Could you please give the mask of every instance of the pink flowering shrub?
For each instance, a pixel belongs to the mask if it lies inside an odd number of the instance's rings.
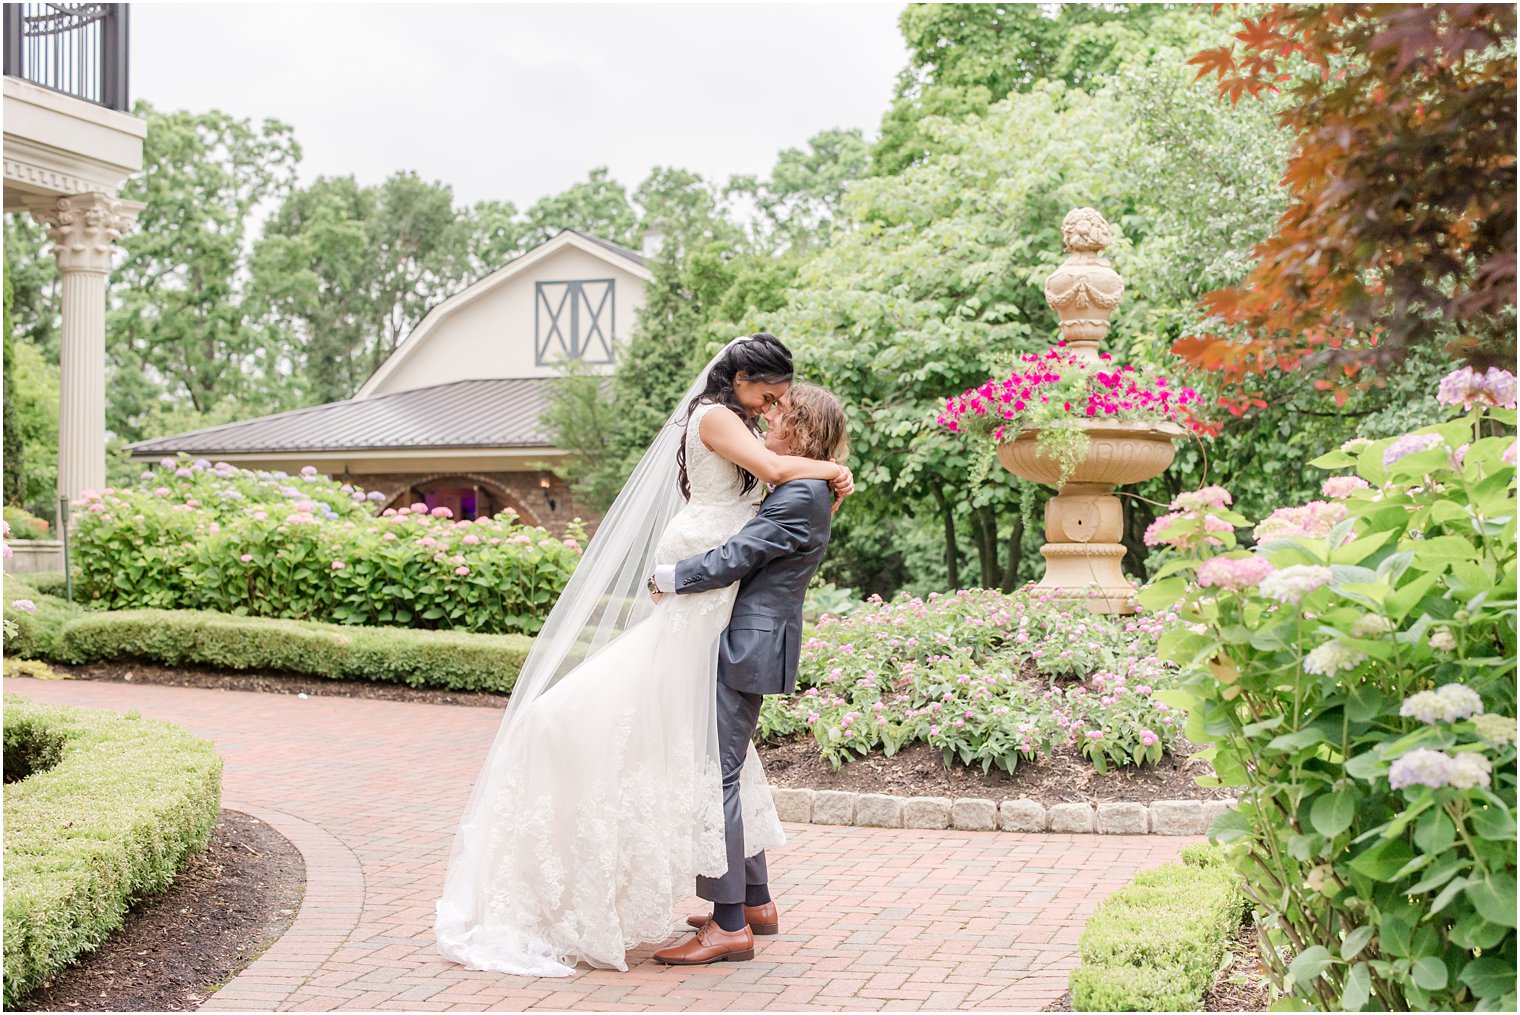
[[[937,414],[936,422],[952,432],[988,439],[990,447],[1025,430],[1040,430],[1036,447],[1042,456],[1061,463],[1063,482],[1086,455],[1088,439],[1080,424],[1088,422],[1172,421],[1204,434],[1214,431],[1198,414],[1201,402],[1198,392],[1189,386],[1175,387],[1164,376],[1140,372],[1130,365],[1113,365],[1108,354],[1101,354],[1097,366],[1073,356],[1061,342],[1044,354],[1024,354],[1008,377],[992,377],[979,386],[947,399],[944,410]]]
[[[1063,748],[1078,751],[1102,771],[1109,765],[1155,763],[1176,741],[1184,717],[1152,696],[1157,689],[1175,686],[1175,669],[1155,659],[1155,646],[1168,620],[1162,616],[1109,617],[1093,615],[1031,587],[1012,594],[989,590],[971,590],[919,599],[902,595],[887,603],[875,597],[843,618],[823,616],[804,645],[799,691],[791,697],[768,697],[762,706],[761,733],[770,739],[808,730],[816,738],[823,756],[836,766],[878,750],[889,755],[916,741],[941,749],[945,762],[1008,770]]]
[[[1513,376],[1498,370],[1480,376],[1465,368],[1443,380],[1438,400],[1470,415],[1387,440],[1351,442],[1310,464],[1328,470],[1355,470],[1325,481],[1326,501],[1280,509],[1256,526],[1254,551],[1237,550],[1233,529],[1209,543],[1203,518],[1175,522],[1156,534],[1176,551],[1139,598],[1152,609],[1173,609],[1180,619],[1160,639],[1159,656],[1184,670],[1178,686],[1160,696],[1188,712],[1187,739],[1204,745],[1219,782],[1236,788],[1241,802],[1213,824],[1265,926],[1263,961],[1281,989],[1306,1006],[1356,1010],[1511,1010],[1516,1002],[1516,538]],[[1193,514],[1224,514],[1214,503]]]
[[[72,507],[77,524],[72,545],[77,594],[100,608],[204,609],[240,615],[294,618],[347,624],[459,629],[489,633],[536,632],[579,559],[579,552],[540,528],[523,526],[508,512],[493,519],[451,520],[445,508],[430,512],[421,504],[376,515],[378,495],[319,475],[310,466],[297,477],[181,458],[144,471],[139,486],[86,492]]]

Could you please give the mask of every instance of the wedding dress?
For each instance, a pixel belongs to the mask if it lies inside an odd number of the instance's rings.
[[[717,645],[733,606],[737,585],[701,594],[670,597],[585,658],[506,720],[458,833],[434,927],[441,954],[470,968],[536,976],[569,976],[576,962],[626,971],[626,952],[640,944],[663,941],[685,924],[674,905],[692,895],[697,875],[720,876],[727,867],[715,711]],[[698,424],[706,412],[731,410],[707,403],[695,409],[683,432],[690,496],[663,528],[649,563],[672,563],[722,544],[754,515],[766,489],[760,484],[745,494],[736,467],[701,443]],[[741,774],[746,856],[785,841],[753,744]],[[619,569],[633,575],[633,564],[622,561]]]

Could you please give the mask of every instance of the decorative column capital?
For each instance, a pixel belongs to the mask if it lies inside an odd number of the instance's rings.
[[[114,244],[135,221],[144,204],[97,192],[90,192],[51,199],[43,199],[27,202],[28,209],[37,221],[47,227],[56,260],[61,272],[88,272],[105,274],[110,271]]]
[[[1114,241],[1110,226],[1096,209],[1081,207],[1068,212],[1062,224],[1063,245],[1069,256],[1047,280],[1044,289],[1047,302],[1059,317],[1062,336],[1074,354],[1096,360],[1100,342],[1109,330],[1108,318],[1121,302],[1125,281],[1099,253]]]

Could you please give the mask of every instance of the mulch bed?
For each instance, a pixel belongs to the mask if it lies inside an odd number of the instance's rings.
[[[1274,999],[1274,992],[1270,985],[1258,953],[1257,937],[1254,923],[1248,918],[1239,929],[1230,946],[1230,959],[1226,968],[1217,976],[1214,984],[1204,999],[1206,1011],[1266,1011]]]
[[[1202,1012],[1258,1012],[1267,1011],[1275,995],[1266,980],[1257,955],[1256,937],[1253,923],[1248,918],[1237,931],[1229,947],[1230,953],[1225,967],[1216,976],[1214,984],[1204,996]],[[1069,991],[1043,1010],[1049,1012],[1072,1012],[1072,998]]]
[[[142,900],[128,912],[123,926],[96,950],[25,996],[17,1008],[32,1011],[189,1011],[197,1008],[213,993],[250,964],[288,928],[301,905],[307,879],[300,851],[267,824],[237,811],[223,810],[206,849],[193,858],[167,891]]]
[[[1018,766],[1013,774],[958,766],[946,770],[940,751],[926,744],[909,745],[891,758],[873,754],[834,770],[819,756],[815,740],[807,736],[757,746],[770,783],[779,786],[916,796],[1027,798],[1045,803],[1118,801],[1148,803],[1156,800],[1224,798],[1235,794],[1228,788],[1203,788],[1195,784],[1194,777],[1211,773],[1206,763],[1186,760],[1197,748],[1184,742],[1156,766],[1116,768],[1101,776],[1076,750],[1059,750],[1052,758]],[[504,709],[508,696],[478,692],[456,692],[359,681],[345,681],[279,674],[177,669],[136,662],[52,667],[56,672],[80,679],[135,682],[238,691],[335,696]]]
[[[1185,743],[1155,766],[1116,768],[1101,776],[1075,749],[1058,750],[1051,758],[1018,765],[1012,775],[995,768],[984,774],[980,767],[944,767],[941,750],[921,743],[906,746],[891,758],[875,754],[847,763],[837,771],[819,756],[816,742],[811,736],[757,747],[769,782],[778,786],[913,796],[1027,798],[1045,803],[1121,801],[1147,803],[1157,800],[1222,798],[1234,795],[1229,788],[1197,786],[1195,777],[1212,773],[1206,762],[1186,760],[1197,748]]]
[[[183,669],[133,662],[75,666],[52,664],[53,671],[80,679],[119,682],[134,682],[184,687],[313,696],[323,695],[382,700],[494,708],[501,709],[506,705],[507,695],[482,692],[450,691],[375,682],[338,680],[289,674]]]

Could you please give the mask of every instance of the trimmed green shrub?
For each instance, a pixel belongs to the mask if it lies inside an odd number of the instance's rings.
[[[17,629],[7,647],[7,654],[75,665],[126,660],[236,670],[266,670],[335,679],[365,680],[462,691],[510,692],[533,641],[524,635],[489,635],[458,631],[428,631],[399,628],[368,628],[180,610],[89,611],[17,585],[6,594],[32,595],[37,613],[23,614],[7,606],[5,616]]]
[[[4,607],[3,611],[5,636],[4,649],[6,655],[23,658],[43,658],[49,653],[63,625],[83,612],[65,601],[40,592],[30,581],[33,576],[27,575],[24,580],[14,576],[7,576],[5,584]],[[17,602],[31,600],[35,612],[27,612],[14,606]]]
[[[1074,1011],[1197,1011],[1227,953],[1227,947],[1243,916],[1243,900],[1236,875],[1226,866],[1218,849],[1201,844],[1184,849],[1184,862],[1141,872],[1132,883],[1099,906],[1078,941],[1081,964],[1070,980]]]
[[[37,592],[47,595],[63,598],[66,593],[66,578],[62,571],[56,572],[37,572],[26,574],[23,582]]]
[[[4,1003],[9,1008],[32,987],[103,942],[122,922],[131,900],[168,887],[183,864],[205,846],[220,809],[221,762],[212,745],[171,724],[100,710],[44,706],[14,695],[5,695],[4,727],[7,766],[14,750],[54,764],[4,788]]]

